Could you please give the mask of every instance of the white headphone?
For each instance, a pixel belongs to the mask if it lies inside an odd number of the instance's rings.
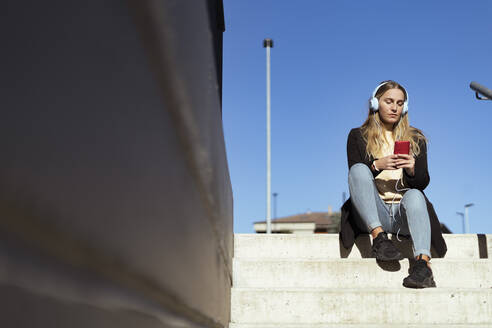
[[[369,106],[371,110],[375,112],[378,111],[379,107],[379,101],[375,96],[380,87],[392,81],[386,81],[377,86],[372,95],[372,96],[369,101]],[[403,88],[405,93],[406,99],[403,106],[402,115],[406,114],[408,111],[408,104],[409,98],[408,94],[404,88],[402,87]]]

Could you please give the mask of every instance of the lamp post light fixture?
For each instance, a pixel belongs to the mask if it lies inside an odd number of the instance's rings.
[[[476,99],[481,100],[492,100],[492,90],[491,90],[484,86],[474,81],[470,83],[470,87],[474,92],[475,90]]]

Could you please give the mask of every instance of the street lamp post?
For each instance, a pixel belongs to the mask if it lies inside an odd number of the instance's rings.
[[[464,213],[466,228],[466,233],[469,233],[470,231],[469,219],[468,212],[468,208],[473,206],[474,205],[473,203],[469,203],[464,205],[465,209],[465,213]]]
[[[273,46],[273,40],[268,38],[263,40],[263,45],[266,50],[266,108],[266,117],[267,141],[266,139],[267,147],[267,187],[266,193],[267,201],[266,199],[267,206],[266,213],[267,229],[266,233],[271,234],[271,120],[270,109],[271,105],[270,90],[270,50]]]

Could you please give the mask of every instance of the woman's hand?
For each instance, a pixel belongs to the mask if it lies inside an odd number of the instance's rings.
[[[415,172],[415,159],[412,155],[402,154],[397,154],[398,159],[396,161],[396,168],[404,168],[407,174],[411,176],[414,176]]]
[[[393,170],[397,169],[397,165],[398,155],[389,155],[385,157],[383,157],[375,161],[375,165],[378,171],[386,170]]]

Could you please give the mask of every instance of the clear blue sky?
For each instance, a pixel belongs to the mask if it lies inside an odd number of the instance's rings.
[[[405,86],[409,94],[409,118],[412,125],[423,130],[429,140],[428,157],[431,182],[425,191],[441,219],[453,232],[462,233],[461,220],[455,212],[462,211],[465,203],[474,202],[475,206],[470,209],[471,233],[492,233],[492,101],[477,101],[468,85],[473,80],[492,88],[492,1],[322,1],[224,0],[225,20],[223,71],[223,123],[234,197],[234,232],[253,232],[253,222],[265,219],[266,136],[265,55],[262,40],[267,37],[273,38],[275,43],[272,52],[272,192],[278,192],[278,217],[313,211],[326,211],[329,205],[338,211],[342,201],[342,192],[348,192],[347,179],[346,140],[350,129],[361,125],[367,115],[367,99],[380,81],[393,79]]]

